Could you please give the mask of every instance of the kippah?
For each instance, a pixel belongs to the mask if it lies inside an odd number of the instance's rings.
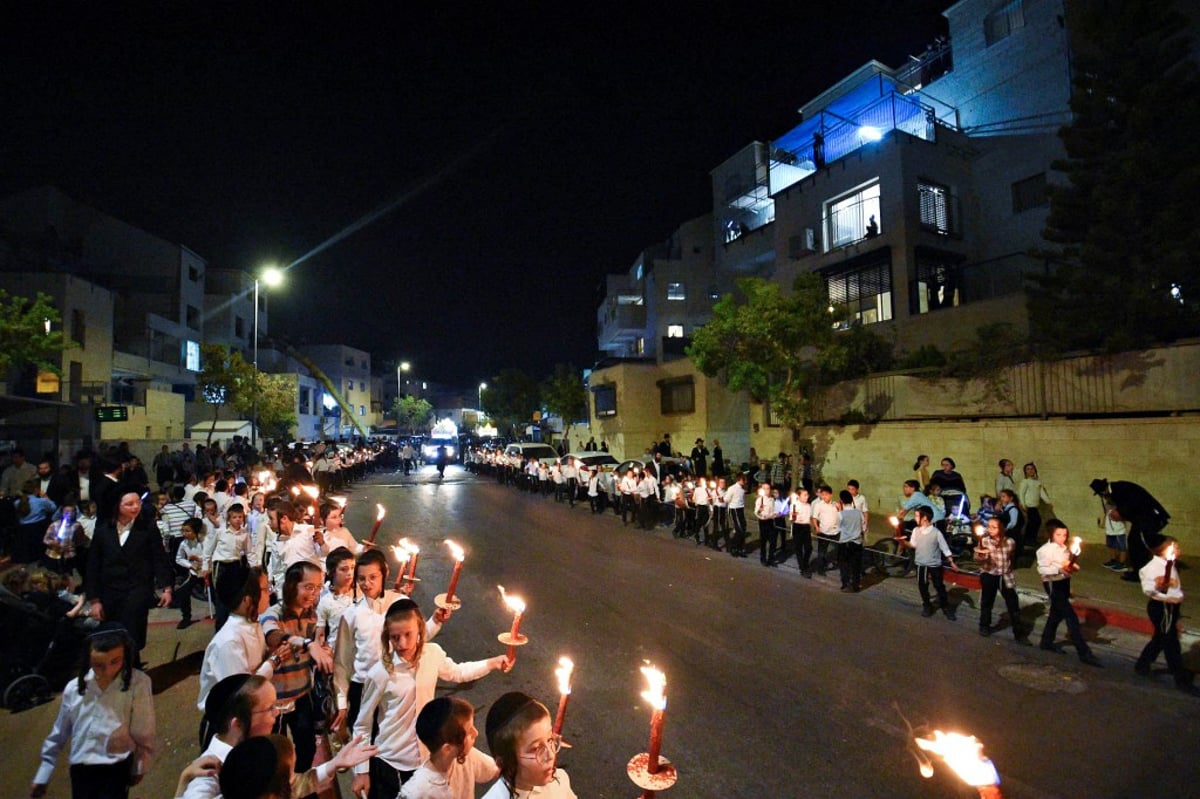
[[[491,707],[488,712],[485,727],[490,749],[494,749],[492,739],[495,732],[504,726],[521,710],[526,706],[537,701],[530,696],[521,692],[510,692],[501,696]]]
[[[232,699],[250,678],[250,674],[233,674],[221,680],[211,688],[205,701],[204,716],[213,726],[218,726]]]
[[[228,608],[234,608],[239,604],[244,593],[244,589],[250,575],[250,569],[239,561],[221,563],[214,589],[216,595],[220,602]]]
[[[425,705],[418,715],[415,726],[417,737],[430,750],[435,749],[442,728],[451,715],[453,704],[449,697],[437,697]]]
[[[232,749],[220,769],[219,780],[222,796],[226,799],[257,799],[269,789],[276,768],[276,749],[267,736],[256,736],[241,742]]]
[[[394,611],[399,612],[413,610],[419,610],[419,607],[415,601],[407,597],[405,597],[395,601],[389,606],[385,615],[389,615]]]

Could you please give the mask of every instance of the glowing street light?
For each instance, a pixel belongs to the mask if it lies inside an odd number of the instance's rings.
[[[271,288],[281,285],[283,278],[283,272],[275,266],[271,265],[264,268],[260,274],[254,277],[254,295],[253,302],[254,306],[253,321],[253,366],[256,374],[258,370],[259,309],[259,298],[260,282]],[[257,392],[255,392],[252,403],[252,448],[257,448],[257,427],[258,423],[257,408]]]
[[[478,387],[478,408],[482,413],[482,392],[488,388],[486,382],[481,382]]]

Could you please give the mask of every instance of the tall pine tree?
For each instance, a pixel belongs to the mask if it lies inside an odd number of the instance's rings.
[[[1029,296],[1034,341],[1044,352],[1087,347],[1114,352],[1200,334],[1200,228],[1194,210],[1200,197],[1200,84],[1187,18],[1161,0],[1073,0],[1067,3],[1067,23],[1071,33],[1074,88],[1071,103],[1073,122],[1060,131],[1068,158],[1053,165],[1069,179],[1067,184],[1050,188],[1050,211],[1043,237],[1054,246],[1046,252],[1055,269],[1037,281]]]

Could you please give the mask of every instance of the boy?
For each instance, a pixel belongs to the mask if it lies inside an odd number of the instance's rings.
[[[1193,694],[1197,692],[1192,683],[1194,675],[1183,666],[1179,636],[1179,622],[1184,595],[1178,569],[1173,569],[1169,581],[1166,576],[1168,550],[1173,546],[1172,557],[1178,553],[1178,544],[1174,538],[1166,536],[1153,551],[1153,558],[1138,571],[1143,592],[1149,598],[1147,612],[1154,629],[1153,636],[1144,648],[1135,665],[1135,671],[1142,676],[1150,676],[1152,664],[1160,653],[1164,654],[1167,665],[1173,676],[1177,687],[1186,693]]]
[[[432,700],[421,709],[416,721],[417,736],[430,755],[400,789],[399,799],[474,799],[476,785],[494,780],[500,773],[493,759],[473,748],[478,732],[473,723],[474,709],[465,700],[449,697],[439,697]]]
[[[1105,531],[1106,545],[1109,549],[1111,554],[1109,561],[1103,564],[1105,568],[1120,573],[1126,572],[1127,566],[1128,549],[1127,538],[1127,529],[1125,521],[1121,519],[1114,506],[1107,502],[1102,502],[1104,514],[1101,524]]]
[[[940,530],[932,524],[933,510],[930,506],[920,506],[914,510],[916,525],[907,540],[899,532],[896,537],[897,544],[902,548],[909,548],[915,551],[914,559],[917,569],[917,583],[923,607],[922,616],[927,618],[932,616],[935,610],[930,597],[928,582],[933,581],[940,606],[947,619],[953,621],[957,618],[954,609],[950,606],[944,581],[942,561],[946,557],[953,569],[957,569],[946,541]]]
[[[176,552],[174,563],[176,574],[185,579],[173,593],[174,602],[181,612],[181,620],[176,629],[185,629],[191,625],[191,595],[193,587],[202,578],[204,558],[203,553],[203,544],[200,539],[204,529],[202,521],[196,518],[188,518],[181,524],[181,542]]]
[[[854,495],[848,490],[842,490],[839,495],[842,507],[838,522],[838,558],[843,592],[855,593],[861,590],[862,554],[866,520],[864,514],[854,506]]]

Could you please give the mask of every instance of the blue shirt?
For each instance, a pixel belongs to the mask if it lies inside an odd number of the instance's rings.
[[[932,509],[932,521],[935,523],[944,519],[945,515],[944,509],[935,505],[922,491],[914,491],[914,493],[903,502],[902,506],[905,510],[914,511],[921,506],[925,506]]]
[[[838,526],[839,534],[838,543],[861,541],[863,536],[864,518],[861,512],[851,507],[846,507],[840,513]]]
[[[30,512],[19,520],[19,524],[29,524],[44,521],[49,522],[57,510],[57,506],[50,500],[46,498],[37,496],[30,496],[29,499]]]

